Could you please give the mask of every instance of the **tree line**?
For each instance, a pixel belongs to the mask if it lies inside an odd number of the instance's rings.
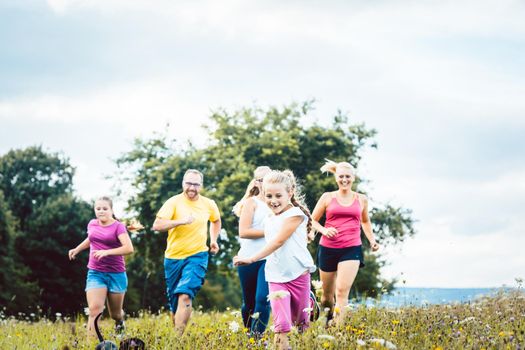
[[[309,101],[302,104],[295,103],[279,108],[241,108],[235,111],[218,110],[213,112],[204,128],[208,140],[200,147],[178,141],[162,131],[146,139],[135,139],[131,149],[115,159],[116,169],[113,179],[118,194],[127,197],[127,216],[137,218],[147,228],[131,235],[136,253],[127,259],[129,283],[125,308],[129,313],[143,309],[159,310],[166,305],[163,265],[166,234],[152,231],[150,227],[158,210],[166,199],[180,192],[183,173],[187,168],[197,168],[205,174],[203,195],[216,200],[222,214],[223,230],[220,238],[221,252],[211,260],[206,281],[195,302],[206,309],[213,308],[239,307],[241,300],[239,282],[231,260],[239,248],[237,237],[237,218],[230,211],[243,194],[256,166],[267,165],[274,169],[291,169],[299,179],[308,207],[312,209],[323,192],[337,189],[332,177],[318,171],[325,158],[351,162],[358,170],[356,190],[364,192],[365,179],[359,177],[359,165],[362,151],[368,147],[377,148],[374,138],[376,131],[361,124],[352,124],[344,113],[338,111],[329,125],[321,125],[311,118],[313,103]],[[0,157],[0,303],[8,313],[27,312],[49,312],[78,313],[85,305],[84,289],[87,259],[87,254],[83,254],[73,263],[68,260],[66,251],[85,238],[87,222],[93,217],[92,204],[78,197],[73,190],[74,169],[64,154],[47,152],[40,145],[23,149],[11,150]],[[415,233],[410,209],[372,202],[371,217],[376,237],[383,245],[396,244]],[[373,296],[392,289],[395,281],[382,278],[379,270],[387,263],[380,255],[365,254],[365,267],[358,275],[352,291],[353,296]],[[313,255],[317,246],[315,241],[310,247]],[[363,239],[366,253],[368,241]]]

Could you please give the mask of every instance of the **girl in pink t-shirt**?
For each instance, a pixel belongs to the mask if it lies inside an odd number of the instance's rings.
[[[113,213],[112,200],[108,197],[102,197],[95,201],[94,210],[96,217],[88,223],[87,230],[88,237],[75,248],[70,250],[68,255],[71,260],[75,259],[76,255],[89,247],[90,251],[86,284],[86,296],[89,309],[88,330],[88,337],[96,337],[94,326],[94,318],[103,311],[105,302],[107,297],[109,313],[116,323],[115,327],[117,332],[124,331],[123,311],[122,307],[127,286],[127,279],[124,260],[124,255],[133,253],[133,246],[125,226],[116,219]]]
[[[355,169],[347,162],[336,163],[328,160],[320,171],[333,173],[338,187],[336,192],[325,192],[318,201],[312,213],[312,224],[315,229],[322,234],[319,244],[318,261],[323,291],[321,301],[324,307],[330,308],[328,320],[333,316],[336,322],[343,320],[344,318],[350,290],[360,267],[364,266],[364,262],[361,243],[361,227],[369,241],[372,251],[376,251],[380,248],[375,240],[370,219],[368,213],[368,201],[365,195],[352,191],[352,185],[355,179]],[[320,225],[319,221],[325,213],[326,217],[325,226]]]

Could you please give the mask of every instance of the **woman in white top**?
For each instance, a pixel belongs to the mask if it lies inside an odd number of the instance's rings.
[[[245,195],[242,200],[237,203],[234,208],[234,212],[239,218],[239,233],[240,249],[237,255],[241,257],[249,257],[255,254],[265,246],[266,242],[264,237],[263,224],[265,219],[272,213],[263,200],[262,185],[262,179],[271,169],[266,166],[260,166],[254,170],[254,179],[250,182]],[[238,267],[238,272],[241,284],[243,299],[243,304],[241,309],[243,320],[245,327],[249,329],[251,334],[256,337],[263,333],[267,326],[270,313],[270,305],[267,298],[268,294],[268,284],[265,278],[265,259],[259,261],[246,265]]]
[[[234,265],[239,266],[251,264],[267,257],[265,271],[266,279],[269,283],[269,297],[271,305],[275,335],[275,345],[277,349],[289,349],[288,334],[294,324],[302,331],[309,326],[309,314],[305,309],[310,308],[310,273],[314,272],[316,268],[307,247],[307,233],[311,227],[311,221],[308,210],[298,202],[297,197],[295,179],[291,171],[272,171],[264,177],[263,186],[265,201],[273,213],[264,223],[264,232],[267,243],[262,249],[249,257],[234,256]]]

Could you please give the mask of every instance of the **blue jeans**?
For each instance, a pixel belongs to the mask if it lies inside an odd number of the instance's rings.
[[[243,321],[246,328],[250,329],[250,333],[255,334],[262,334],[265,330],[268,323],[270,312],[270,304],[267,298],[269,293],[268,284],[265,279],[265,274],[264,269],[266,260],[261,260],[248,265],[238,267],[238,272],[242,289],[243,298],[242,313]],[[251,317],[255,313],[259,313],[259,316],[256,320]]]

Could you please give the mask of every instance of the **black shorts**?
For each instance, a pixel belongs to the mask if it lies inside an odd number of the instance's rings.
[[[318,260],[319,269],[325,272],[333,272],[337,271],[337,266],[339,262],[350,260],[357,260],[361,263],[359,267],[364,267],[364,259],[361,245],[343,248],[330,248],[319,245],[317,256]]]

